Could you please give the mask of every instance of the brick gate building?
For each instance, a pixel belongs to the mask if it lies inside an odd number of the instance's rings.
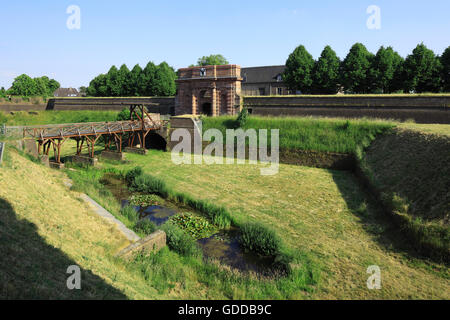
[[[234,115],[239,111],[241,95],[241,70],[240,66],[234,65],[218,65],[214,66],[194,67],[179,69],[177,83],[177,93],[175,105],[175,109],[176,115],[189,114],[198,115],[202,114],[210,116],[227,115]]]

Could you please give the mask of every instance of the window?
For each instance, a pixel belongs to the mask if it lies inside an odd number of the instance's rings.
[[[264,96],[265,94],[265,88],[259,88],[258,92],[259,90],[259,95]]]
[[[278,74],[276,78],[277,82],[282,82],[283,81],[282,76],[281,74]]]
[[[246,72],[243,76],[243,82],[247,82],[247,75]]]
[[[283,92],[282,88],[277,88],[277,93],[278,95],[282,95],[283,93]]]

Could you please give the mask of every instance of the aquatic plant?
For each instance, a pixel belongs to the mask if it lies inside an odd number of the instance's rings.
[[[218,228],[212,224],[206,219],[203,217],[189,213],[184,213],[174,216],[170,220],[180,228],[186,232],[195,239],[200,239],[209,237],[218,232]]]
[[[154,194],[148,194],[144,195],[132,195],[130,199],[130,204],[137,206],[146,207],[155,205],[159,205],[162,203],[162,199],[156,195]]]

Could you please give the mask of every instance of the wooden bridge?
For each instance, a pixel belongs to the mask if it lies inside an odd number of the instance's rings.
[[[89,157],[94,158],[94,147],[96,142],[103,136],[105,144],[105,149],[109,150],[113,142],[115,144],[117,152],[122,152],[123,139],[125,134],[127,134],[129,146],[133,146],[138,143],[142,149],[145,149],[145,139],[149,132],[159,130],[167,125],[167,121],[160,120],[158,116],[149,114],[145,105],[132,105],[130,108],[130,120],[126,121],[64,124],[23,127],[23,139],[35,139],[38,144],[38,151],[39,155],[48,155],[51,146],[53,149],[56,163],[61,163],[61,147],[69,138],[77,141],[77,155],[80,156],[84,146],[88,148]]]

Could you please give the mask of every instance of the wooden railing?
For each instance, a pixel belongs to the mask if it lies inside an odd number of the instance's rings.
[[[103,122],[80,123],[70,124],[60,124],[23,127],[23,138],[36,139],[63,138],[80,137],[90,135],[94,136],[98,135],[130,132],[155,129],[156,130],[166,125],[166,121],[162,120],[156,120],[146,119],[144,123],[144,129],[141,121],[137,120],[133,121]]]

